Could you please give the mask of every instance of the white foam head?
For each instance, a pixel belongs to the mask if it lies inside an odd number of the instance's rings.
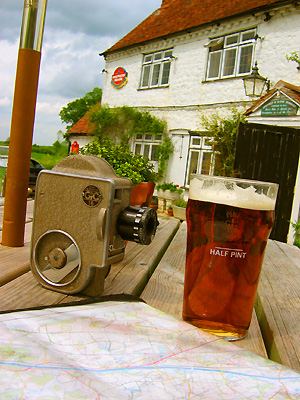
[[[275,209],[276,195],[275,198],[271,198],[262,193],[258,193],[255,188],[255,184],[249,186],[245,188],[238,186],[233,179],[233,183],[230,187],[220,180],[213,180],[212,184],[207,187],[201,179],[195,178],[191,180],[189,190],[189,199],[228,205],[241,208],[257,210],[271,210]]]

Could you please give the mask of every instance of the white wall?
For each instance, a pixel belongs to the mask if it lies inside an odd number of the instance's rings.
[[[71,141],[71,145],[76,141],[79,145],[79,147],[83,147],[88,143],[94,139],[94,137],[92,136],[73,136],[72,134]]]

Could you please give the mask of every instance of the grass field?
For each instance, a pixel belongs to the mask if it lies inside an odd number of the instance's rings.
[[[33,145],[32,148],[31,158],[35,159],[37,161],[42,164],[45,169],[52,169],[60,160],[68,155],[68,143],[60,143],[56,142],[51,146],[47,146]],[[0,147],[0,155],[8,155],[8,148]],[[4,146],[8,146],[8,142],[0,142],[0,146]]]
[[[68,143],[62,143],[56,142],[51,146],[45,146],[33,145],[32,148],[31,158],[35,159],[37,161],[46,169],[52,169],[60,160],[68,155]],[[1,146],[8,146],[9,143],[0,141],[0,151],[0,155],[8,155],[8,149]],[[2,182],[4,178],[5,174],[5,168],[0,167],[0,195],[2,192]]]

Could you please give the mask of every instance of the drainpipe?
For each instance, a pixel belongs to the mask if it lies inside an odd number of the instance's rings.
[[[6,183],[2,238],[2,245],[13,247],[19,247],[24,245],[24,237],[28,187],[32,142],[40,64],[42,43],[46,10],[47,0],[25,0],[24,5],[16,74],[15,88],[11,122],[11,128]]]

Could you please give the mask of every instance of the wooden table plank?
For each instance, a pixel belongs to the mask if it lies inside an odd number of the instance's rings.
[[[182,306],[183,296],[184,276],[186,249],[186,224],[184,221],[171,244],[142,293],[141,297],[150,305],[172,315],[177,318],[182,319]],[[255,313],[253,313],[252,321],[248,335],[245,339],[235,342],[239,346],[251,351],[263,357],[267,357],[267,355]]]
[[[124,292],[139,296],[147,283],[154,270],[164,254],[168,246],[179,228],[179,219],[164,217],[160,219],[160,225],[158,226],[156,235],[150,246],[142,246],[137,244],[129,243],[124,260],[119,263],[111,266],[111,271],[106,280],[103,295],[120,293]]]
[[[103,295],[122,293],[126,293],[135,295],[139,295],[143,289],[156,266],[164,253],[166,248],[178,229],[179,221],[174,218],[170,219],[166,218],[161,219],[156,235],[152,243],[148,246],[144,246],[129,242],[125,252],[124,260],[119,263],[112,266],[111,271],[106,280]],[[5,284],[0,289],[0,311],[19,309],[42,306],[53,305],[72,301],[81,300],[85,296],[67,296],[44,288],[36,281],[31,272],[29,272]],[[11,252],[15,252],[16,248],[11,248]]]
[[[300,372],[300,328],[299,324],[300,308],[300,250],[296,247],[287,244],[269,240],[267,247],[262,270],[255,307],[261,328],[269,358],[273,360],[281,363]]]
[[[30,242],[32,226],[32,222],[25,224],[24,247],[17,247],[13,248],[0,245],[0,286],[5,284],[27,272],[30,270],[30,265],[29,261],[30,257]],[[1,240],[1,232],[0,233],[0,242]]]

